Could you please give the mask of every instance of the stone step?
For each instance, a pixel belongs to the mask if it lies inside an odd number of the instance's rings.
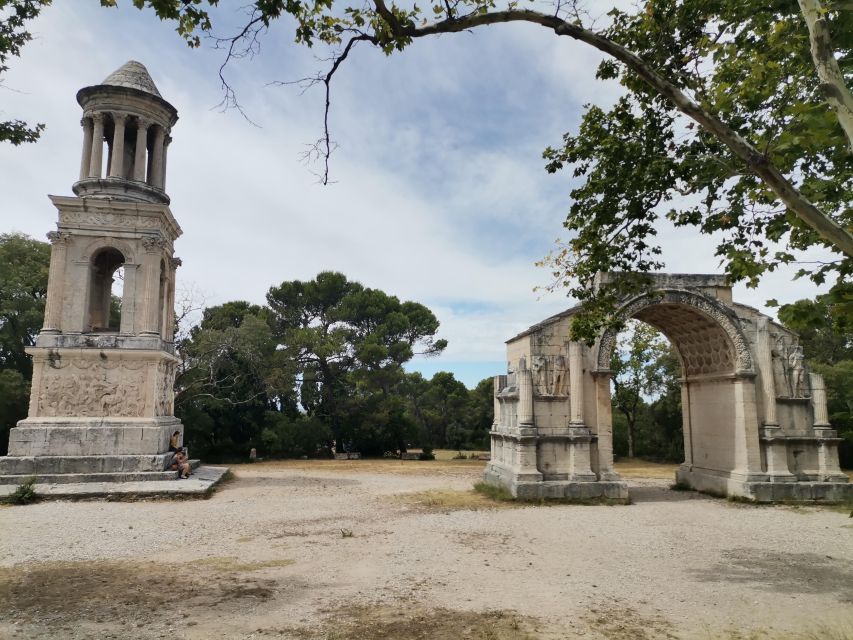
[[[36,474],[8,474],[0,475],[0,485],[19,485],[35,476],[37,484],[103,483],[115,483],[149,481],[173,480],[178,478],[178,472],[173,470],[157,471],[114,472],[106,473],[58,473]],[[190,460],[191,469],[196,470],[200,465],[200,460]]]
[[[71,456],[14,456],[0,457],[0,475],[34,475],[80,473],[109,473],[154,472],[167,470],[172,457],[171,452],[153,455]]]

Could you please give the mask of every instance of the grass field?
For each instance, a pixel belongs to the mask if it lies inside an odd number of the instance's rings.
[[[486,461],[476,459],[476,455],[489,452],[462,452],[469,456],[474,454],[475,458],[455,459],[459,451],[440,449],[434,451],[436,459],[431,461],[388,459],[336,460],[275,460],[258,462],[251,465],[232,465],[232,469],[248,468],[273,470],[280,469],[333,472],[413,474],[421,475],[430,474],[477,472],[485,467]],[[677,464],[657,463],[637,459],[620,461],[615,464],[616,469],[624,478],[659,479],[673,481]]]

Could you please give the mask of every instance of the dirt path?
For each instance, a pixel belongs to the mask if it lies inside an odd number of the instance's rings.
[[[491,504],[468,491],[482,470],[482,462],[401,463],[262,464],[237,468],[237,478],[209,500],[174,502],[50,502],[0,509],[0,638],[391,638],[521,638],[710,638],[853,637],[853,521],[843,512],[815,508],[755,507],[671,490],[660,472],[628,469],[635,504],[628,506],[512,506]]]

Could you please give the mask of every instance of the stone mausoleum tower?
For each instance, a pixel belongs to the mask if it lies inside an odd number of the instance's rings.
[[[11,430],[8,456],[0,459],[0,476],[37,475],[40,482],[115,481],[170,478],[176,472],[164,472],[172,460],[168,448],[170,434],[184,429],[173,413],[173,387],[176,364],[173,341],[175,272],[181,261],[174,257],[173,243],[182,232],[170,210],[166,190],[166,162],[171,130],[178,118],[176,109],[162,98],[143,64],[131,60],[99,84],[81,89],[76,96],[82,110],[83,147],[78,181],[72,186],[75,197],[49,196],[58,211],[58,229],[48,234],[52,247],[44,324],[33,348],[28,349],[34,367],[29,415]]]

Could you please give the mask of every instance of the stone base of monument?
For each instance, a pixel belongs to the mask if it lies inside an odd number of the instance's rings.
[[[758,502],[810,502],[843,503],[853,501],[853,486],[845,474],[821,477],[817,474],[806,474],[803,479],[788,473],[783,477],[775,477],[769,474],[739,474],[734,472],[728,473],[683,464],[676,472],[676,481],[697,491],[720,496],[734,496]]]
[[[569,478],[558,480],[543,480],[541,475],[535,472],[528,474],[519,473],[500,464],[492,462],[487,465],[483,478],[486,484],[506,488],[512,496],[520,500],[566,500],[591,501],[601,499],[617,502],[629,502],[628,483],[620,480],[598,480],[595,475],[581,478]]]
[[[228,471],[228,467],[200,466],[198,461],[191,461],[193,468],[192,475],[187,479],[178,479],[178,472],[170,470],[155,472],[93,473],[79,473],[34,475],[0,475],[0,498],[7,496],[14,492],[19,485],[32,477],[36,478],[34,489],[38,496],[48,498],[120,498],[181,496],[188,497],[205,497],[223,478]],[[0,457],[0,464],[6,459]]]

